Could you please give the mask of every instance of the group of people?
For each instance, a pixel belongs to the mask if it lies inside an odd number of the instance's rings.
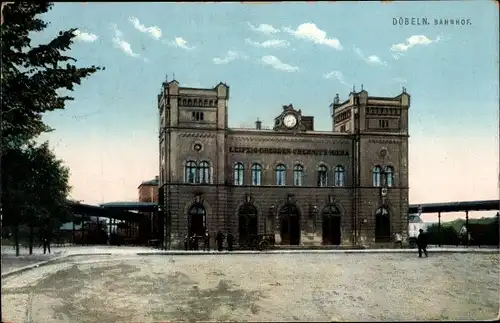
[[[199,236],[194,233],[189,237],[187,233],[184,238],[184,250],[199,250],[199,239],[201,238],[203,241],[203,251],[210,251],[210,235],[207,229],[202,237]],[[220,230],[215,234],[215,240],[217,247],[217,251],[223,251],[224,241],[226,241],[227,250],[232,252],[234,244],[234,237],[229,230],[226,235]]]
[[[423,229],[419,229],[419,234],[417,238],[417,244],[419,257],[422,257],[422,253],[423,254],[427,257],[428,257],[427,246],[428,244],[427,233],[424,232]],[[397,233],[395,235],[395,244],[401,248],[403,247],[401,234]]]

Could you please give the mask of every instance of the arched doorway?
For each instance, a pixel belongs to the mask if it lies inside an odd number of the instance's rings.
[[[388,209],[385,207],[381,207],[376,210],[375,216],[375,242],[390,242],[391,240],[390,216]]]
[[[250,246],[252,239],[255,239],[258,232],[258,226],[257,209],[252,204],[246,203],[240,207],[238,211],[239,231],[239,246]]]
[[[329,205],[324,208],[322,212],[322,241],[324,245],[341,245],[341,214],[338,208],[334,205]]]
[[[301,236],[300,229],[300,214],[298,209],[295,204],[290,203],[283,206],[280,210],[279,214],[280,222],[280,232],[282,244],[287,245],[299,245]]]
[[[188,234],[190,238],[194,233],[198,236],[203,236],[206,230],[206,212],[204,207],[200,204],[194,204],[190,209],[188,213]]]

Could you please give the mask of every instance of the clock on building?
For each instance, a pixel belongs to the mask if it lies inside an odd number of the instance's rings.
[[[297,124],[297,120],[296,116],[292,114],[289,114],[285,116],[283,120],[284,124],[287,128],[292,128]]]

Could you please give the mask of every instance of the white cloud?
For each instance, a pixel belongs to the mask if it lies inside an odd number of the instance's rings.
[[[345,81],[343,73],[339,71],[334,70],[324,75],[324,78],[329,79],[334,79],[338,80],[341,84],[348,86],[350,85],[345,82]]]
[[[267,55],[269,56],[264,56],[261,58],[263,63],[272,67],[276,69],[288,72],[296,72],[300,69],[296,66],[294,66],[284,63],[276,57],[271,55]]]
[[[122,39],[123,35],[123,33],[118,29],[116,25],[112,25],[115,32],[115,36],[113,38],[113,42],[117,48],[118,48],[122,51],[127,55],[133,57],[139,57],[140,55],[134,52],[133,51],[130,44]]]
[[[248,57],[239,53],[235,51],[230,51],[232,50],[228,51],[226,56],[223,58],[216,57],[212,59],[212,61],[213,63],[218,65],[227,64],[238,59],[247,59]]]
[[[274,28],[272,25],[266,24],[261,24],[258,26],[253,25],[252,23],[248,22],[248,24],[252,30],[266,34],[270,35],[271,34],[275,34],[280,32],[279,29]]]
[[[353,49],[356,54],[363,60],[367,63],[373,65],[387,66],[387,64],[386,62],[381,60],[378,56],[375,55],[365,56],[359,48],[355,47]]]
[[[196,48],[195,46],[189,46],[187,41],[183,38],[181,37],[177,37],[172,41],[168,42],[169,45],[184,49],[185,50],[192,50]]]
[[[427,37],[424,35],[412,35],[407,39],[405,43],[403,43],[393,44],[390,49],[392,51],[397,53],[393,55],[393,58],[397,60],[398,59],[402,56],[403,56],[403,53],[407,52],[409,49],[418,45],[429,45],[429,44],[437,42],[441,40],[441,36],[436,37],[436,39],[432,40]]]
[[[138,18],[134,17],[130,17],[129,20],[137,30],[143,33],[149,33],[151,37],[155,38],[156,39],[160,39],[162,35],[162,31],[161,30],[158,26],[154,26],[146,27],[145,25],[141,24]]]
[[[328,38],[326,32],[320,29],[313,23],[304,23],[299,25],[296,30],[286,27],[285,30],[296,37],[301,39],[305,39],[311,41],[316,44],[326,45],[337,50],[342,50],[343,48],[338,39],[334,38]]]
[[[291,44],[289,42],[285,40],[275,39],[268,40],[261,42],[252,41],[251,39],[246,39],[246,42],[251,45],[256,47],[263,48],[282,48],[287,47]]]
[[[75,30],[73,33],[75,36],[75,40],[83,42],[93,42],[97,40],[98,38],[98,36],[94,34],[90,33],[83,32],[79,30]]]

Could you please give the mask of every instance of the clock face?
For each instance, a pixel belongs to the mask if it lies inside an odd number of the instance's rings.
[[[287,128],[292,128],[297,124],[297,120],[295,116],[291,114],[289,114],[285,116],[283,120],[284,124]]]

